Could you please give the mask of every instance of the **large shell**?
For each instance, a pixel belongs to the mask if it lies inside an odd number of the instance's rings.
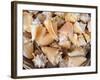
[[[32,56],[33,50],[33,46],[32,42],[27,42],[29,43],[25,43],[24,46],[24,54],[23,54],[26,58],[30,59],[33,58],[33,54]]]
[[[61,54],[60,54],[58,49],[57,48],[47,47],[42,47],[42,50],[47,57],[50,62],[54,65],[57,65],[58,63],[61,59]]]
[[[78,67],[79,66],[87,60],[85,57],[69,57],[68,63],[68,67]]]
[[[58,40],[57,31],[57,24],[52,22],[51,18],[47,19],[44,21],[45,26],[52,37],[53,39]]]
[[[32,20],[32,14],[27,12],[24,12],[23,15],[24,22],[23,20],[24,28],[24,30],[28,32],[31,32],[31,26],[33,18]]]

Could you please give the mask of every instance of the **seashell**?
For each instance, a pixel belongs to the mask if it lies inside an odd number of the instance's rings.
[[[84,29],[83,31],[82,29],[79,22],[75,22],[74,25],[74,32],[76,33],[80,33],[78,34],[83,33]]]
[[[76,67],[81,66],[81,64],[85,62],[87,59],[84,57],[69,57],[68,62],[68,67]]]
[[[82,30],[83,31],[85,31],[86,26],[87,25],[81,22],[79,23]]]
[[[80,16],[80,20],[85,23],[86,23],[91,20],[91,16],[90,18],[89,14],[85,13],[81,13]]]
[[[56,16],[53,18],[54,22],[58,23],[57,24],[58,29],[60,27],[64,24],[65,21],[61,18],[57,16]]]
[[[59,18],[64,18],[65,17],[65,13],[61,12],[55,12],[54,14],[57,16],[61,17]]]
[[[73,45],[77,46],[78,48],[80,45],[78,39],[78,38],[77,34],[73,34],[73,36],[69,36],[70,41],[74,44]]]
[[[40,13],[40,14],[37,15],[37,17],[40,21],[42,24],[46,18],[46,16],[45,15]]]
[[[60,31],[59,29],[60,34],[63,34],[67,36],[72,36],[73,34],[73,24],[69,22],[67,22],[61,27]]]
[[[32,42],[27,42],[29,43],[25,43],[24,46],[24,54],[23,54],[26,58],[31,59],[33,58],[33,54],[32,56],[33,50],[33,46]]]
[[[42,67],[46,67],[45,66],[47,62],[46,56],[43,55],[43,54],[39,54],[41,55],[37,55],[32,61],[34,62],[35,67],[40,67],[38,68]]]
[[[37,30],[42,27],[42,26],[38,18],[37,18],[32,22],[31,31],[32,37],[32,41],[34,41],[36,37],[37,33]]]
[[[90,34],[89,36],[88,34],[84,32],[83,34],[85,38],[85,39],[87,42],[88,44],[91,40]]]
[[[86,50],[80,47],[79,48],[75,48],[73,51],[68,53],[68,55],[72,57],[77,56],[86,56]]]
[[[57,31],[57,25],[50,20],[52,19],[46,19],[44,22],[45,26],[52,37],[53,39],[58,40]]]
[[[50,47],[42,47],[42,50],[48,59],[53,65],[57,65],[61,59],[61,52],[60,54],[59,49]]]
[[[70,48],[71,44],[67,37],[65,35],[61,34],[59,36],[59,43],[58,43],[61,47],[66,48]]]
[[[83,36],[84,35],[80,35],[79,34],[78,39],[80,46],[85,46],[87,44]]]
[[[31,26],[33,18],[32,19],[32,14],[28,12],[23,12],[23,18],[24,30],[28,32],[31,32]]]
[[[72,22],[76,22],[79,18],[79,15],[81,14],[75,13],[66,13],[65,18],[66,23],[68,21]]]
[[[91,22],[89,20],[87,27],[89,32],[91,32]]]
[[[38,44],[39,45],[44,46],[49,44],[53,42],[54,40],[50,34],[49,33],[44,36],[41,35],[41,38],[36,39],[36,41]]]
[[[53,14],[51,13],[53,12],[42,12],[43,16],[44,14],[46,18],[51,18]]]

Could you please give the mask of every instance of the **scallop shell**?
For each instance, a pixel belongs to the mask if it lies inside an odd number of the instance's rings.
[[[85,57],[69,57],[68,63],[68,67],[78,67],[79,66],[87,60]]]
[[[42,47],[42,50],[47,57],[50,62],[54,65],[57,65],[58,63],[61,59],[61,54],[59,53],[59,49],[50,47]]]
[[[33,58],[33,54],[32,56],[33,50],[33,46],[32,42],[27,42],[29,43],[25,43],[24,46],[24,54],[23,54],[26,58],[31,59]]]
[[[46,19],[44,22],[45,26],[52,37],[53,39],[58,40],[57,31],[57,24],[54,23],[50,20],[52,19]]]

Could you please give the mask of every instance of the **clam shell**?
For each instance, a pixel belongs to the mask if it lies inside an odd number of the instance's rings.
[[[57,48],[47,47],[42,47],[42,50],[47,57],[50,62],[54,65],[58,64],[58,62],[59,62],[61,58],[61,54],[60,54],[58,49]]]
[[[24,54],[23,54],[26,58],[31,59],[33,58],[33,54],[32,56],[33,50],[33,46],[32,42],[27,42],[29,43],[25,43],[24,46]]]
[[[52,22],[51,19],[46,19],[44,22],[46,28],[52,37],[53,39],[58,40],[57,31],[57,24]]]
[[[69,57],[68,63],[68,67],[76,67],[81,66],[81,64],[85,62],[87,59],[84,57]]]

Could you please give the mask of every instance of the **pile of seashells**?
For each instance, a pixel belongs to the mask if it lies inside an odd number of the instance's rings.
[[[88,66],[90,65],[91,47],[91,14],[87,13],[80,13],[62,12],[54,12],[36,11],[32,11],[24,10],[23,13],[23,38],[24,42],[23,47],[24,45],[23,52],[23,67],[24,69],[39,68],[46,68],[65,67],[75,67],[84,66]]]

